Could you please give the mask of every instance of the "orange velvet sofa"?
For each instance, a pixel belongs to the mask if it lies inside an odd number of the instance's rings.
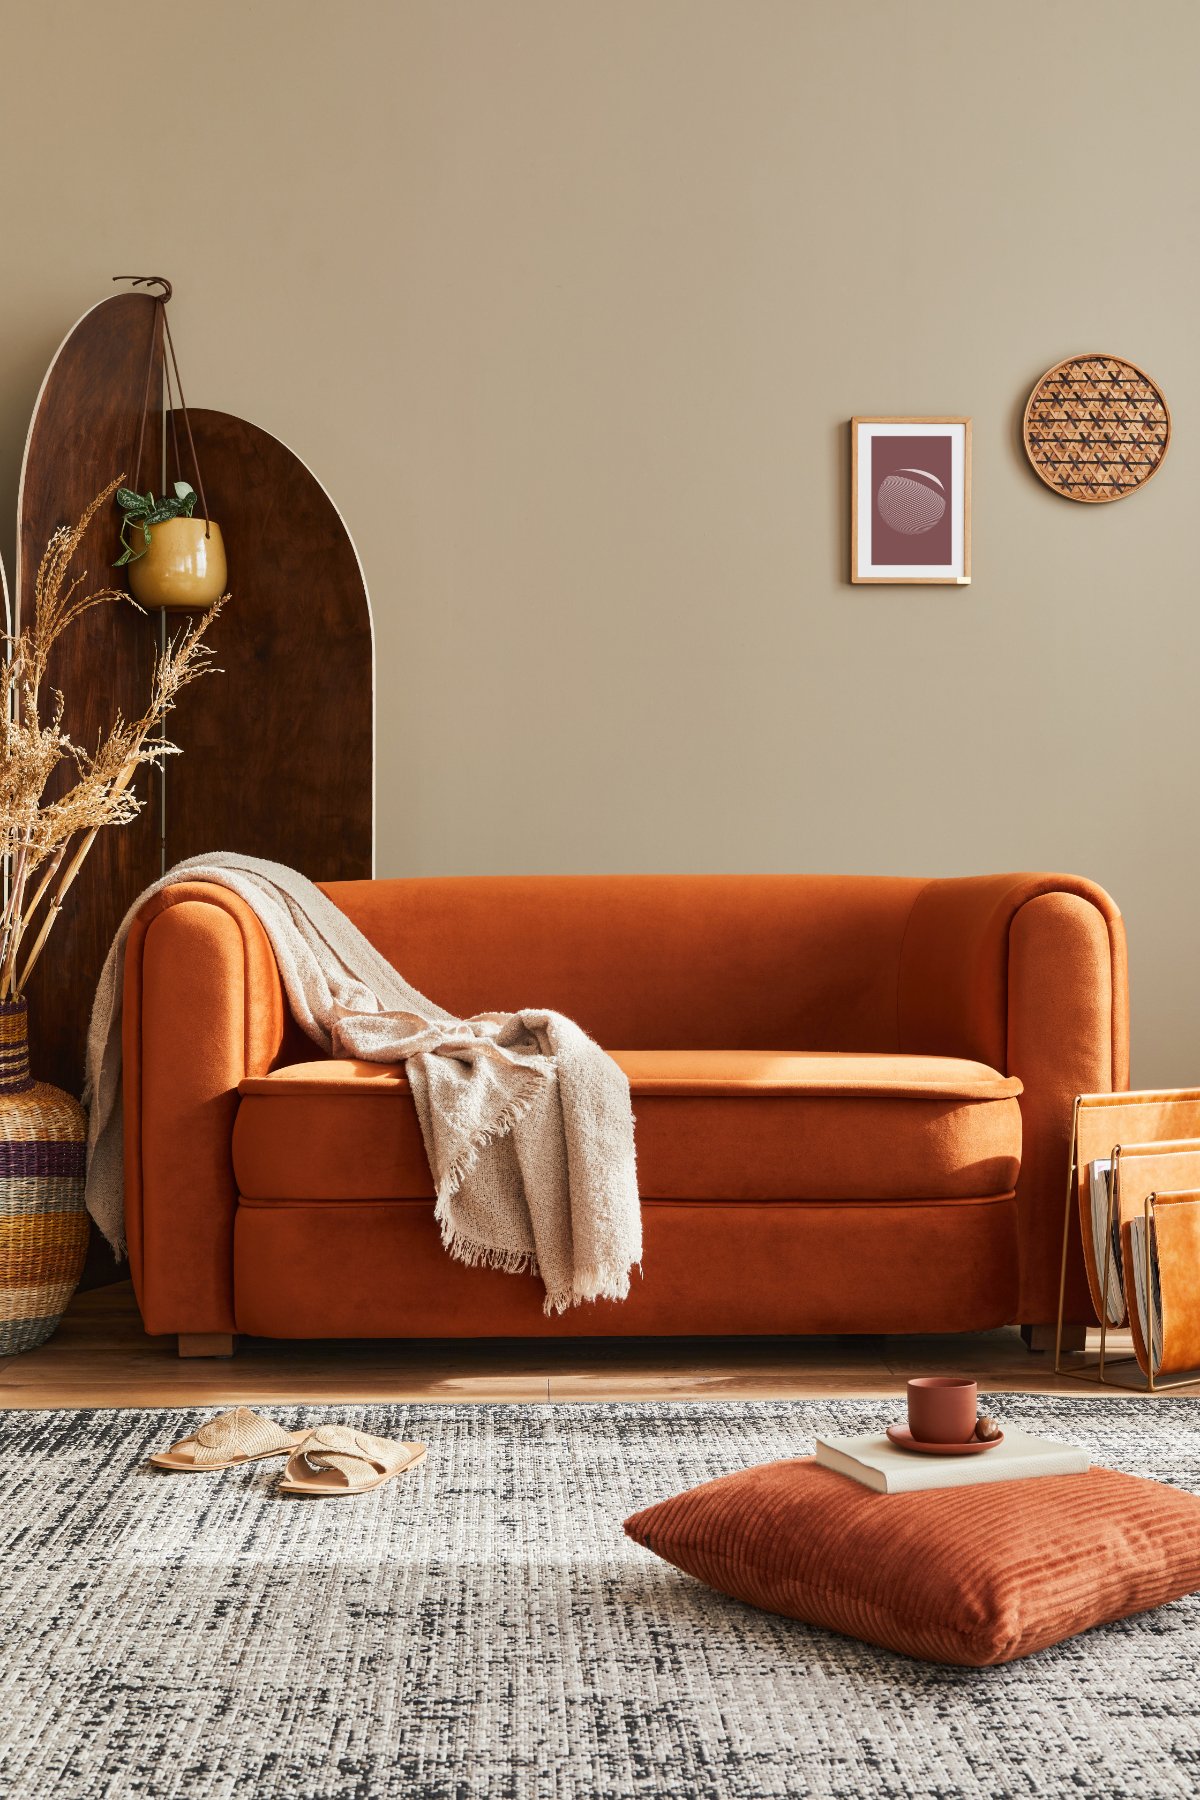
[[[1126,943],[1118,909],[1099,887],[1071,876],[1013,874],[955,879],[777,876],[418,879],[328,884],[327,893],[413,983],[456,1013],[546,1005],[571,1015],[622,1063],[633,1087],[645,1258],[629,1299],[546,1318],[536,1279],[462,1267],[441,1250],[426,1159],[402,1067],[324,1059],[290,1021],[270,945],[253,912],[232,892],[204,882],[170,887],[142,907],[128,945],[124,1002],[126,1209],[132,1277],[147,1331],[178,1334],[183,1353],[226,1352],[237,1332],[280,1338],[959,1332],[1014,1322],[1043,1329],[1056,1316],[1068,1140],[1074,1094],[1128,1086]],[[1067,1318],[1090,1320],[1086,1290],[1072,1260]]]

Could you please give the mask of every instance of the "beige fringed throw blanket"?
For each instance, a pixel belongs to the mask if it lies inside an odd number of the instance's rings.
[[[539,1273],[546,1290],[545,1311],[560,1311],[585,1300],[626,1298],[632,1269],[641,1259],[641,1229],[628,1080],[615,1062],[567,1018],[542,1009],[457,1019],[415,991],[332,902],[304,877],[281,865],[237,855],[212,854],[181,863],[144,893],[123,921],[101,974],[89,1033],[85,1097],[90,1106],[87,1207],[118,1254],[124,1249],[121,1102],[121,1012],[125,945],[132,920],[145,898],[172,883],[202,880],[230,887],[252,907],[270,939],[293,1016],[325,1053],[374,1061],[404,1061],[436,1189],[436,1214],[448,1253],[465,1263]]]

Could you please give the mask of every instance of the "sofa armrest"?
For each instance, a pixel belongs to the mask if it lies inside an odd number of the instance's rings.
[[[1021,1323],[1045,1323],[1057,1317],[1063,1210],[1074,1096],[1082,1092],[1124,1091],[1129,1076],[1128,985],[1124,926],[1114,901],[1097,885],[1071,876],[1021,874],[930,881],[915,899],[901,953],[898,987],[899,1048],[981,1060],[1022,1081],[1023,1154],[1018,1193]],[[1090,1323],[1092,1315],[1077,1240],[1068,1260],[1067,1320]]]
[[[149,1333],[223,1334],[234,1331],[233,1233],[237,1197],[230,1149],[240,1081],[245,1075],[264,1073],[279,1059],[287,1031],[287,1010],[273,954],[260,922],[247,904],[227,888],[197,881],[173,886],[150,899],[134,920],[126,950],[123,1005],[123,1082],[126,1227],[132,1276],[145,1327]]]

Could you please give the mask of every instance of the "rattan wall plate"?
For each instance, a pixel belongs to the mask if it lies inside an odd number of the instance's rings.
[[[1146,483],[1161,465],[1169,445],[1171,426],[1169,409],[1159,388],[1142,369],[1120,357],[1095,354],[1070,357],[1051,368],[1035,386],[1024,412],[1023,433],[1026,450],[1035,471],[1046,484],[1065,498],[1089,504],[1120,500]]]

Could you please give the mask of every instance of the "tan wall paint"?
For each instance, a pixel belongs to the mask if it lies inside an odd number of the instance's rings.
[[[195,9],[59,1],[3,8],[0,493],[14,497],[25,421],[59,336],[119,270],[165,270],[178,285],[172,312],[191,395],[271,428],[312,464],[345,508],[375,597],[379,657],[380,872],[617,869],[795,869],[942,873],[1016,866],[1075,869],[1105,882],[1126,911],[1132,942],[1137,1080],[1200,1081],[1200,979],[1192,928],[1198,882],[1196,512],[1200,478],[1195,96],[1200,10],[1188,0],[1132,8],[1118,0],[593,0],[305,4],[210,0]],[[968,593],[846,586],[846,426],[852,413],[970,413],[975,421],[975,581]],[[1164,384],[1177,437],[1163,472],[1142,495],[1099,509],[1059,501],[1025,467],[1016,433],[1032,381],[1061,355],[1094,348],[1129,355]]]

